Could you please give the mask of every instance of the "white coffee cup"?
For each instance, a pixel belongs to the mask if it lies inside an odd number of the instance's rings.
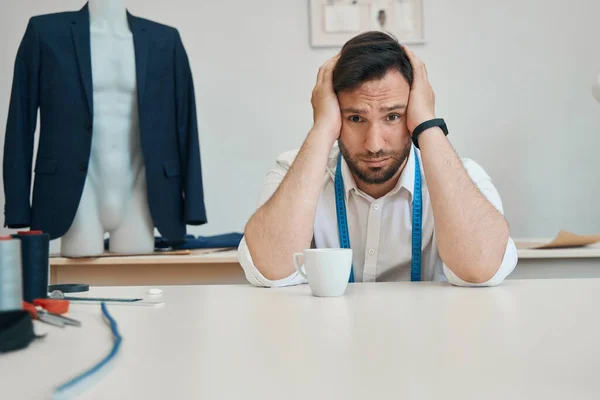
[[[335,297],[343,295],[347,287],[352,266],[352,249],[335,249],[305,249],[303,253],[295,253],[293,256],[294,263],[299,274],[307,280],[314,295],[320,297]],[[304,258],[304,265],[306,272],[302,271],[302,265],[299,260],[300,256]]]

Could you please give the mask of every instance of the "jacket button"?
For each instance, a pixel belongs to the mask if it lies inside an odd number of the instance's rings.
[[[84,172],[85,170],[86,172],[87,167],[88,166],[84,163],[80,163],[79,167],[80,171]]]
[[[93,126],[92,122],[89,118],[87,121],[86,119],[85,127],[86,129],[91,131],[91,130]]]

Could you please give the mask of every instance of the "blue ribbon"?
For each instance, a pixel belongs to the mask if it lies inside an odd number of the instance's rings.
[[[422,234],[422,204],[421,177],[419,159],[415,148],[414,150],[415,162],[415,171],[413,197],[412,230],[412,250],[411,273],[411,281],[421,281],[421,256]],[[341,171],[341,163],[342,157],[341,152],[338,158],[334,184],[335,188],[336,209],[337,213],[338,231],[341,248],[350,248],[350,240],[349,236],[345,201],[344,186]],[[349,279],[350,283],[354,282],[354,271],[352,266]]]

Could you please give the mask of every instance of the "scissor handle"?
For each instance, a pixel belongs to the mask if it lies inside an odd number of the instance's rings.
[[[68,312],[69,308],[69,300],[45,299],[34,299],[33,304],[41,307],[45,309],[49,312],[55,314],[63,314]]]
[[[37,311],[36,306],[30,303],[24,301],[22,302],[23,308],[23,310],[27,311],[33,320],[37,318]]]

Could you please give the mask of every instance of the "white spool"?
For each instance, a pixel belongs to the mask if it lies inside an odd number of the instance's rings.
[[[8,237],[2,237],[0,240],[0,311],[4,311],[21,310],[23,297],[22,278],[21,251],[21,244],[19,239]]]

